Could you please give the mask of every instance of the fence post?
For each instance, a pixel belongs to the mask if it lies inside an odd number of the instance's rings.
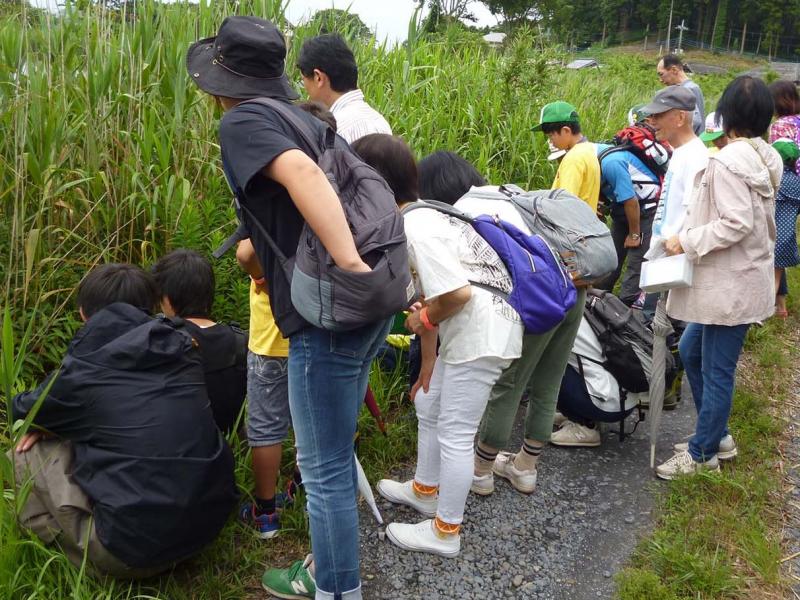
[[[741,46],[739,54],[743,54],[744,50],[746,37],[747,29],[747,22],[745,22],[744,25],[743,29]]]

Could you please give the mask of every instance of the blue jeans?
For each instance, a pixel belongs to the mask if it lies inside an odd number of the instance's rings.
[[[749,324],[729,326],[688,323],[679,343],[679,351],[692,392],[698,416],[695,433],[689,443],[689,451],[695,461],[707,461],[717,454],[720,440],[728,434],[728,420],[731,410],[735,380],[735,370]]]
[[[354,461],[353,443],[358,415],[365,395],[371,363],[390,329],[391,321],[385,321],[347,332],[335,332],[309,327],[291,336],[289,355],[289,401],[296,442],[298,460],[306,492],[318,599],[361,599],[360,587],[357,497],[357,474]]]

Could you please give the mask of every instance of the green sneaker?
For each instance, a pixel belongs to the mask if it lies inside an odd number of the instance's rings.
[[[297,599],[314,598],[316,591],[315,582],[308,568],[314,559],[310,553],[303,561],[297,561],[287,569],[267,569],[262,576],[262,587],[268,592],[277,598],[293,600]]]

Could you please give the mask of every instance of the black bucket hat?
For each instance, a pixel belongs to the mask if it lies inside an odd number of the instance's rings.
[[[187,67],[190,77],[201,89],[209,94],[239,99],[247,99],[266,96],[294,99],[299,97],[291,86],[285,74],[286,45],[283,36],[274,24],[267,20],[251,16],[231,16],[224,20],[216,36],[200,40],[191,45],[187,53]]]

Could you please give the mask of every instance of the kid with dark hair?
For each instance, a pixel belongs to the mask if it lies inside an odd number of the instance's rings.
[[[486,185],[486,181],[475,168],[472,164],[453,152],[443,151],[437,151],[422,159],[418,164],[420,190],[419,194],[422,199],[434,199],[452,205],[462,196],[462,190],[468,190],[473,186],[478,187]]]
[[[12,420],[27,418],[45,392],[33,420],[34,429],[17,440],[15,462],[18,486],[32,479],[29,495],[17,519],[46,543],[57,542],[72,563],[80,567],[86,557],[93,572],[127,578],[149,577],[198,552],[219,534],[237,499],[231,452],[215,425],[204,386],[200,358],[189,335],[166,318],[152,319],[148,313],[158,304],[157,286],[151,275],[132,265],[110,264],[97,267],[82,280],[78,294],[79,311],[85,323],[72,340],[60,368],[37,389],[17,395],[12,402]],[[189,506],[194,515],[202,515],[202,526],[186,515]]]
[[[564,101],[558,101],[545,105],[541,110],[540,123],[533,128],[534,131],[542,131],[555,148],[566,151],[566,155],[562,159],[552,185],[553,189],[563,189],[584,200],[593,210],[597,211],[600,191],[600,168],[595,144],[589,142],[582,134],[578,114],[574,106]]]
[[[247,365],[247,334],[237,327],[214,322],[211,317],[215,288],[215,282],[213,270],[208,260],[193,250],[178,249],[160,259],[152,268],[152,272],[161,290],[161,308],[168,318],[178,317],[184,320],[184,325],[198,345],[202,357],[207,390],[214,418],[221,431],[226,435],[232,431],[239,415],[246,395]]]
[[[469,224],[448,217],[408,195],[408,191],[417,189],[417,171],[411,151],[400,138],[378,134],[357,149],[362,158],[387,178],[401,208],[410,207],[404,215],[409,257],[416,287],[425,298],[424,305],[409,315],[405,326],[422,339],[422,369],[411,393],[418,419],[418,455],[414,478],[405,482],[383,479],[377,485],[378,493],[393,503],[411,506],[428,519],[415,524],[391,523],[385,530],[390,541],[403,549],[454,557],[459,554],[461,545],[460,531],[467,497],[472,480],[472,453],[473,441],[491,390],[504,368],[519,356],[522,343],[522,325],[519,316],[504,300],[484,289],[481,284],[510,290],[510,279],[504,265],[496,253]],[[441,342],[437,357],[437,340]]]
[[[136,307],[149,314],[156,312],[159,302],[158,288],[154,279],[147,273],[135,265],[116,263],[108,263],[97,267],[90,271],[79,284],[77,294],[77,301],[81,317],[86,320],[113,302],[123,302]]]
[[[413,157],[404,141],[399,137],[382,134],[370,134],[355,141],[352,145],[352,149],[363,158],[367,162],[381,174],[394,193],[397,203],[415,202],[418,197],[417,182],[417,167]]]
[[[800,217],[800,176],[796,171],[800,150],[794,140],[782,138],[775,141],[772,145],[779,153],[783,161],[784,169],[777,195],[775,216],[776,228],[775,257],[775,276],[777,292],[776,297],[776,316],[784,319],[788,317],[788,311],[786,305],[786,296],[788,292],[788,286],[782,289],[781,283],[786,281],[785,269],[800,264],[796,232],[798,215]]]
[[[332,112],[338,124],[337,133],[349,143],[369,134],[375,133],[392,134],[391,128],[382,115],[365,102],[363,93],[357,86],[358,70],[353,53],[342,38],[334,33],[305,40],[296,63],[302,75],[302,83],[310,99],[320,103]]]

